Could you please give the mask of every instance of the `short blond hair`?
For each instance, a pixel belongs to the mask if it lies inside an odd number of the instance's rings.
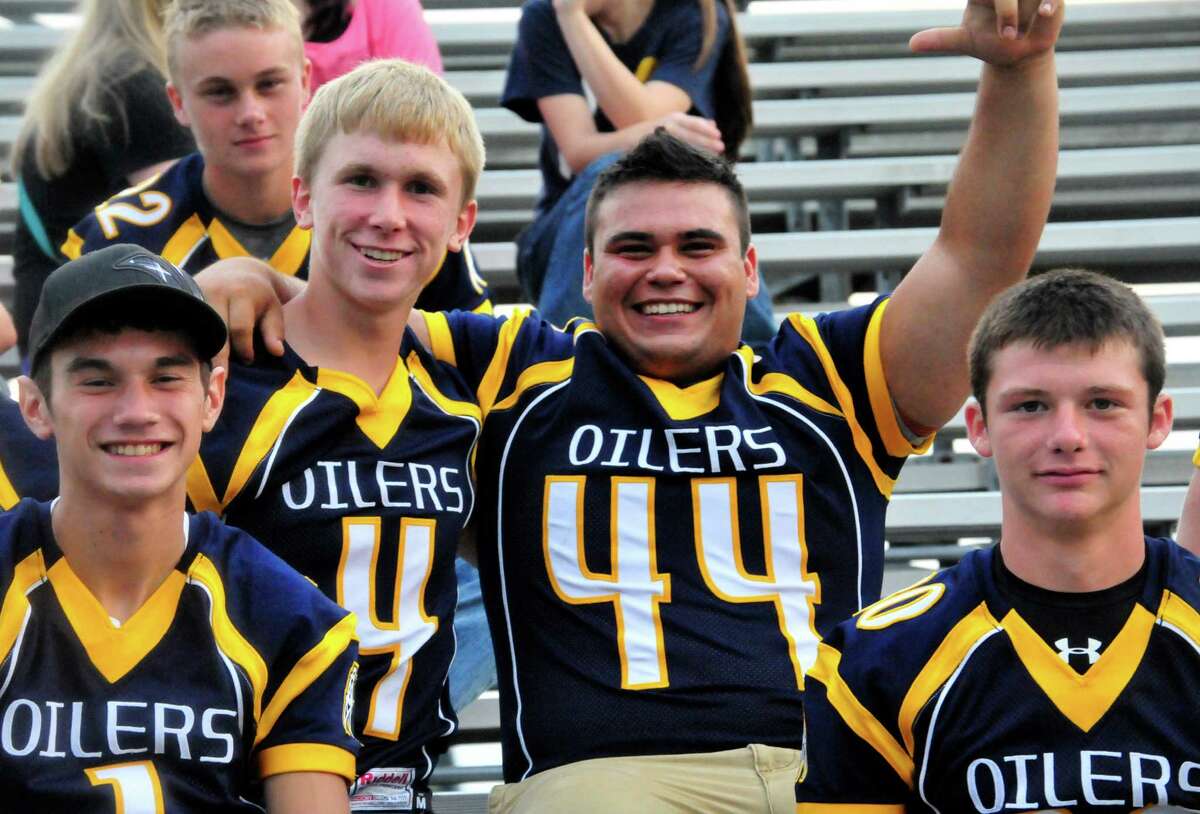
[[[326,143],[338,133],[368,132],[386,140],[435,144],[444,140],[457,159],[462,172],[464,205],[472,199],[485,161],[484,145],[471,106],[461,93],[427,68],[398,59],[383,59],[365,62],[350,72],[321,86],[315,94],[298,127],[295,143],[295,175],[309,184]]]
[[[174,0],[166,10],[163,23],[168,71],[173,82],[178,80],[178,55],[182,41],[222,29],[255,27],[264,30],[284,30],[294,39],[298,61],[304,62],[304,44],[300,14],[291,0]]]

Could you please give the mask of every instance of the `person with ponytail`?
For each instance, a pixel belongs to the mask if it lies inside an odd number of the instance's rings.
[[[744,47],[736,27],[736,9],[730,0],[529,0],[523,6],[516,44],[510,60],[502,104],[528,121],[540,123],[544,132],[538,159],[544,182],[531,225],[518,238],[518,273],[524,292],[547,319],[559,325],[576,316],[592,317],[591,307],[582,294],[584,219],[587,198],[597,175],[620,155],[659,127],[693,145],[735,161],[752,125],[751,96]],[[767,340],[776,332],[765,287],[747,306],[743,338],[750,342]]]

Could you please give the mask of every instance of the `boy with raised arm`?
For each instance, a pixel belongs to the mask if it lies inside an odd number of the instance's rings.
[[[21,410],[32,431],[56,442],[62,495],[51,504],[25,500],[0,517],[0,800],[41,812],[262,811],[289,814],[348,811],[346,783],[353,778],[356,743],[349,730],[356,655],[354,619],[248,536],[210,516],[184,513],[187,469],[221,408],[225,372],[209,362],[225,343],[225,328],[189,276],[142,248],[118,244],[67,264],[49,276],[31,326],[32,378],[21,378]]]
[[[1003,810],[1193,810],[1200,806],[1196,758],[1200,745],[1200,715],[1194,702],[1200,654],[1200,561],[1170,540],[1145,537],[1140,510],[1140,482],[1146,451],[1160,445],[1171,429],[1172,400],[1161,392],[1165,372],[1162,330],[1141,299],[1126,286],[1093,273],[1051,272],[1007,293],[986,312],[972,342],[970,358],[973,401],[967,407],[968,434],[975,449],[996,464],[1002,503],[1000,542],[994,547],[969,553],[959,564],[872,605],[825,638],[806,682],[807,774],[798,787],[799,812],[993,812]]]

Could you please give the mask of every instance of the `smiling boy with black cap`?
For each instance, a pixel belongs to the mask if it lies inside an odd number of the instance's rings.
[[[348,810],[346,779],[353,779],[356,744],[348,729],[356,658],[354,619],[248,536],[206,515],[185,515],[186,475],[204,433],[214,424],[223,402],[225,370],[210,365],[226,340],[224,325],[188,275],[145,249],[118,244],[66,264],[48,278],[31,330],[32,377],[20,379],[21,413],[36,436],[57,441],[61,496],[51,504],[25,500],[0,518],[0,800],[22,800],[42,812],[219,810],[287,812]]]

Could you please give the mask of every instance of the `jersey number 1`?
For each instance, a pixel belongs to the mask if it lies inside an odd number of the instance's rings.
[[[670,601],[670,575],[658,570],[655,534],[655,479],[612,477],[610,517],[611,533],[610,573],[595,573],[587,567],[584,549],[584,476],[551,477],[546,478],[544,499],[543,548],[549,580],[558,597],[569,604],[612,603],[615,609],[622,689],[640,690],[665,687],[670,685],[659,604]],[[693,479],[691,486],[696,553],[703,578],[714,595],[727,603],[773,603],[795,672],[798,687],[803,687],[803,675],[815,659],[818,638],[812,623],[813,610],[820,600],[820,578],[807,570],[807,553],[803,532],[802,475],[759,478],[759,497],[763,518],[764,574],[750,574],[744,566],[737,508],[737,484],[734,478]]]
[[[120,764],[114,764],[86,769],[85,773],[93,786],[108,785],[112,787],[115,800],[115,814],[164,814],[165,809],[160,781],[152,761],[138,761]]]

